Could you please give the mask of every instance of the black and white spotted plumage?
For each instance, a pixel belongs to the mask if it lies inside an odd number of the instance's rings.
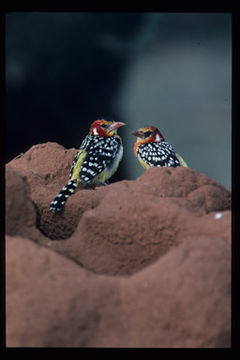
[[[52,212],[59,211],[62,209],[68,197],[72,195],[74,192],[77,186],[77,184],[75,181],[71,181],[71,179],[60,191],[59,193],[51,203],[50,205],[50,209]]]
[[[91,125],[90,133],[86,136],[74,158],[69,177],[69,182],[61,189],[59,193],[50,205],[50,209],[52,212],[61,211],[68,197],[73,194],[79,184],[86,188],[90,187],[94,187],[101,184],[105,185],[107,180],[115,173],[122,158],[123,152],[123,148],[121,139],[119,135],[117,135],[117,129],[121,126],[125,125],[124,123],[103,120],[97,120]]]
[[[102,183],[109,179],[113,175],[112,170],[114,167],[115,162],[118,162],[120,156],[122,158],[123,148],[120,138],[115,136],[109,137],[100,137],[96,135],[90,135],[88,139],[86,148],[85,149],[86,154],[83,160],[79,176],[80,181],[83,185],[88,186],[97,185],[98,183]],[[104,176],[102,176],[103,171],[105,171]]]
[[[137,157],[151,167],[155,167],[157,166],[161,167],[168,166],[176,167],[181,165],[179,160],[173,147],[166,142],[162,141],[158,143],[147,143],[139,145],[139,146],[137,150]]]

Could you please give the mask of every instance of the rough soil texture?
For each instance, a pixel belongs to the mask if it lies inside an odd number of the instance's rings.
[[[66,183],[76,149],[67,150],[56,143],[47,143],[34,146],[21,156],[12,160],[6,167],[7,293],[7,346],[72,347],[230,347],[230,283],[231,193],[219,184],[194,170],[182,167],[174,168],[152,168],[134,181],[123,181],[91,190],[80,189],[69,198],[62,213],[54,214],[49,211],[49,205],[60,189]]]

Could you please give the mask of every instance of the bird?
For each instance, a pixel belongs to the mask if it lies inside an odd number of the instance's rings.
[[[130,133],[138,138],[134,145],[134,154],[138,159],[141,165],[145,170],[154,167],[175,167],[180,166],[189,167],[184,160],[164,138],[160,131],[156,127],[152,126],[144,126],[135,131]]]
[[[116,122],[112,120],[98,119],[91,124],[89,133],[82,142],[73,160],[68,183],[62,188],[58,194],[50,204],[50,211],[57,212],[62,210],[68,197],[72,195],[78,186],[80,183],[83,188],[93,188],[100,185],[107,185],[107,180],[110,179],[117,170],[123,155],[123,150],[122,139],[117,133],[117,129],[127,124],[120,122]]]

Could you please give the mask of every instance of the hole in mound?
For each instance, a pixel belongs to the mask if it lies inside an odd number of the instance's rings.
[[[35,207],[37,216],[36,217],[36,226],[39,231],[46,237],[52,240],[63,240],[67,239],[72,236],[82,215],[81,213],[75,213],[74,216],[68,216],[65,212],[53,214],[49,209],[42,209],[40,210],[38,206],[34,203]]]
[[[46,237],[52,240],[64,240],[69,238],[73,235],[84,212],[93,209],[97,206],[99,202],[95,201],[90,201],[86,204],[82,204],[82,207],[73,208],[73,207],[64,208],[62,212],[58,212],[54,213],[49,210],[49,206],[45,207],[41,207],[36,204],[34,204],[36,212],[36,226],[39,231]]]

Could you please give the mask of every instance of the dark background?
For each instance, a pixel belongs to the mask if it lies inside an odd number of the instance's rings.
[[[91,123],[97,118],[106,117],[126,122],[127,126],[118,131],[123,138],[124,150],[124,158],[117,173],[112,180],[134,179],[144,171],[133,156],[133,146],[135,139],[129,133],[142,125],[156,125],[166,138],[183,157],[190,167],[208,175],[228,188],[231,184],[231,14],[225,13],[140,13],[32,12],[8,13],[6,17],[6,161],[29,149],[32,145],[49,141],[57,142],[67,148],[78,147],[88,131]]]

